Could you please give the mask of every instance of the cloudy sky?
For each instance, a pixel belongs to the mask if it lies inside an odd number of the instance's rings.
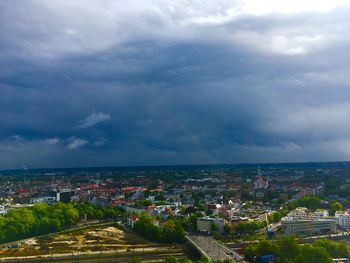
[[[100,0],[27,0],[0,1],[0,169],[26,167],[61,167],[222,163],[318,161],[350,160],[350,2],[339,0],[200,0]]]

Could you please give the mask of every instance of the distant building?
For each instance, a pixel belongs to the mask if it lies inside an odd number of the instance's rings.
[[[46,197],[30,198],[30,204],[45,203],[51,205],[55,203],[56,202],[56,198],[51,196],[44,196]]]
[[[151,201],[151,202],[155,202],[156,198],[155,200],[156,196],[152,195],[150,195],[147,199]]]
[[[300,197],[307,196],[313,196],[321,194],[324,192],[324,186],[322,185],[316,185],[312,183],[304,182],[294,182],[290,187],[291,191],[292,190],[300,191],[299,194]]]
[[[128,217],[127,220],[127,225],[131,227],[132,228],[133,228],[135,223],[139,220],[139,217],[135,215],[132,215]]]
[[[297,219],[288,217],[284,217],[281,221],[282,226],[281,227],[284,234],[291,235],[300,235],[307,236],[316,235],[329,234],[336,233],[336,224],[334,219],[314,219],[316,220],[308,219]]]
[[[301,219],[299,220],[306,219],[304,220],[310,219],[314,219],[312,220],[319,219],[323,219],[328,217],[329,215],[328,211],[323,209],[319,209],[313,212],[304,207],[299,207],[294,210],[288,213],[287,217],[295,219]]]
[[[335,221],[338,226],[344,229],[350,229],[350,216],[348,212],[341,211],[337,211],[335,214]]]
[[[6,211],[5,206],[0,206],[0,215],[6,215],[7,213],[7,209]]]
[[[264,177],[263,176],[259,176],[254,182],[254,189],[257,190],[263,190],[268,188],[269,184],[268,185],[268,180]]]
[[[214,230],[212,228],[214,224],[215,225],[220,233],[224,232],[224,220],[220,218],[203,217],[197,219],[197,230],[200,232],[210,233]]]
[[[313,212],[311,216],[313,220],[314,219],[321,219],[329,217],[329,214],[327,210],[321,209],[317,209],[317,210]]]
[[[60,190],[55,190],[51,192],[50,191],[50,196],[53,197],[55,197],[56,201],[59,202],[69,203],[71,200],[71,199],[75,194],[75,192],[73,190],[69,189],[58,189]]]
[[[282,226],[282,231],[286,234],[292,235],[294,234],[307,236],[312,235],[328,234],[336,232],[336,222],[333,218],[329,218],[328,210],[319,209],[313,212],[304,207],[299,207],[294,210],[290,212],[287,216],[282,218],[281,222]]]

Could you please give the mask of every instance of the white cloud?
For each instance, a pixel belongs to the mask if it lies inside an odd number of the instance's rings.
[[[102,122],[108,121],[111,120],[111,115],[100,112],[96,113],[93,113],[84,119],[78,122],[77,128],[83,129],[87,128],[92,127]]]
[[[349,1],[345,0],[296,0],[292,1],[288,0],[266,0],[262,1],[258,0],[246,0],[242,2],[242,12],[255,15],[265,15],[271,13],[277,13],[290,14],[304,12],[328,12],[333,9],[341,7],[350,5]]]
[[[108,143],[108,140],[106,138],[102,137],[98,139],[92,144],[95,146],[99,147],[104,145]]]
[[[271,16],[280,15],[289,16],[307,12],[320,13],[327,13],[344,6],[350,6],[350,2],[343,0],[305,0],[301,1],[279,0],[245,0],[219,0],[215,1],[169,0],[158,1],[150,0],[131,0],[127,3],[119,1],[107,0],[102,3],[96,0],[86,1],[79,0],[71,1],[62,1],[58,0],[44,1],[37,0],[28,4],[22,3],[18,5],[4,4],[0,15],[10,22],[3,25],[5,31],[11,32],[8,37],[3,31],[3,37],[27,56],[29,52],[34,57],[59,58],[73,54],[88,54],[119,47],[124,43],[142,40],[156,39],[160,41],[195,39],[201,38],[208,40],[229,35],[236,30],[234,25],[229,32],[218,30],[208,35],[208,29],[205,25],[219,26],[246,16]],[[311,35],[307,31],[292,35],[288,34],[275,37],[273,32],[259,32],[268,40],[267,45],[272,46],[272,50],[276,49],[280,52],[286,48],[288,54],[297,54],[304,53],[304,45],[299,46],[299,42],[304,43],[308,46],[319,41],[317,36]],[[21,39],[24,35],[30,38],[25,41],[15,41]],[[296,25],[300,30],[304,29],[307,25]],[[317,26],[322,27],[328,26],[322,22]],[[265,40],[260,42],[266,44]]]
[[[89,141],[84,139],[78,138],[74,136],[68,139],[68,146],[67,144],[68,149],[69,149],[73,150],[84,146],[90,143],[89,142]]]
[[[58,138],[48,138],[41,141],[41,142],[48,145],[55,145],[59,144],[61,140]]]

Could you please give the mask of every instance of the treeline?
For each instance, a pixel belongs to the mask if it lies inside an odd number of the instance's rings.
[[[261,229],[267,226],[265,221],[243,221],[232,225],[230,232],[231,234],[240,235],[248,235],[256,233]]]
[[[338,243],[327,239],[320,239],[311,244],[300,245],[293,237],[286,237],[279,241],[271,241],[265,240],[258,243],[257,245],[249,246],[244,250],[245,258],[250,262],[255,262],[260,255],[272,254],[277,262],[282,263],[331,263],[333,262],[332,258],[346,258],[350,257],[350,250],[346,243],[342,241]]]
[[[118,215],[118,211],[114,208],[101,208],[88,204],[71,203],[67,204],[59,202],[51,206],[44,203],[40,203],[28,208],[21,208],[9,210],[6,216],[0,216],[0,242],[7,242],[38,235],[47,234],[62,230],[64,228],[75,224],[84,219],[96,219],[113,218]]]
[[[298,207],[305,207],[312,210],[317,210],[315,209],[321,208],[321,199],[315,196],[307,196],[298,199],[286,205],[286,209],[291,210],[293,210]]]
[[[168,243],[182,243],[185,238],[185,232],[183,227],[180,221],[173,219],[171,219],[165,222],[160,226],[156,225],[154,222],[154,218],[147,214],[141,214],[138,221],[134,225],[134,230],[139,234],[145,238],[152,241],[160,241]]]

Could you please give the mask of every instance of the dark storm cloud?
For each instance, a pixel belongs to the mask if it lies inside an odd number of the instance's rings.
[[[341,160],[350,159],[350,126],[347,121],[350,112],[349,65],[349,8],[345,7],[319,11],[306,8],[304,12],[286,13],[281,9],[272,13],[246,9],[240,6],[238,1],[210,1],[196,4],[184,1],[171,1],[167,6],[157,1],[131,1],[127,10],[114,1],[105,1],[103,5],[98,1],[22,1],[0,2],[0,138],[1,168],[28,166],[33,167],[158,164]]]

